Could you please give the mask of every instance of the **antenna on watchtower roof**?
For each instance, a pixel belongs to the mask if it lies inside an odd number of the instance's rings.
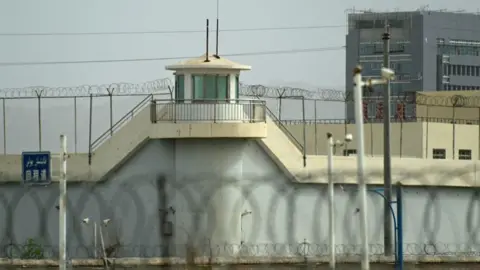
[[[219,53],[219,0],[217,0],[217,6],[216,29],[216,52],[214,56],[218,59],[220,58]]]
[[[209,57],[209,19],[206,19],[206,58],[204,62],[210,62]]]

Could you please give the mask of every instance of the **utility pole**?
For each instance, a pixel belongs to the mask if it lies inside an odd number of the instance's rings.
[[[392,243],[392,219],[390,211],[390,204],[392,200],[392,194],[391,187],[392,189],[391,176],[391,147],[390,143],[391,139],[390,137],[391,129],[391,117],[390,113],[391,103],[391,98],[390,79],[387,79],[385,86],[383,106],[384,128],[384,193],[386,200],[384,200],[384,252],[386,256],[391,256],[393,252]],[[382,37],[384,47],[383,50],[384,54],[383,65],[386,68],[390,68],[390,27],[387,20],[385,20],[385,31]]]

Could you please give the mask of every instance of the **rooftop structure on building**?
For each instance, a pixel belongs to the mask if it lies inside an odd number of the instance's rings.
[[[391,82],[391,91],[393,96],[401,96],[405,93],[424,89],[424,91],[435,91],[480,90],[480,84],[480,21],[480,14],[462,11],[432,10],[424,8],[412,11],[375,12],[370,10],[366,11],[352,11],[348,16],[348,32],[346,40],[346,81],[347,91],[352,91],[351,70],[358,64],[362,64],[364,77],[378,77],[383,63],[383,44],[382,37],[386,21],[390,26],[391,39],[390,50],[390,64],[397,74],[396,80]],[[375,103],[369,102],[364,106],[376,107],[378,118],[383,118],[382,110],[383,106],[380,98]],[[414,103],[403,108],[406,117],[415,117]],[[374,88],[373,96],[383,95],[384,86]],[[353,104],[347,107],[347,118],[353,118]],[[392,109],[397,109],[395,104]],[[396,114],[392,112],[392,117]]]

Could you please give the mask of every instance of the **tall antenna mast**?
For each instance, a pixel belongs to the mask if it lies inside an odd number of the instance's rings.
[[[219,53],[219,0],[217,0],[217,8],[216,29],[216,51],[215,56],[218,60],[220,58]]]
[[[206,19],[206,58],[204,62],[210,62],[209,57],[209,19]]]

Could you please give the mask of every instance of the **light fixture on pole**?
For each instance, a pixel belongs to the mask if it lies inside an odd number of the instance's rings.
[[[97,238],[98,240],[97,232],[97,228],[98,226],[96,221],[94,221],[93,224],[94,252],[94,257],[97,258],[98,258],[97,251],[98,250],[97,245]],[[102,230],[101,226],[100,228],[100,234],[102,250],[103,255],[105,263],[107,263],[106,260],[107,260]],[[88,225],[91,223],[91,219],[88,217],[83,219],[82,218],[82,223],[86,225]],[[101,221],[101,224],[105,227],[110,223],[111,219],[105,219]]]
[[[372,89],[374,85],[385,84],[394,79],[395,74],[394,71],[386,67],[381,68],[381,79],[369,79],[364,82],[361,75],[362,70],[361,66],[357,66],[353,72],[355,111],[355,121],[357,137],[357,173],[360,198],[361,224],[360,222],[362,243],[362,270],[369,270],[369,258],[368,235],[367,210],[367,188],[364,170],[365,170],[364,122],[363,107],[363,87]]]
[[[327,150],[328,154],[327,157],[328,185],[329,212],[329,242],[330,262],[329,260],[330,269],[335,269],[336,260],[335,245],[335,223],[334,194],[334,186],[333,163],[333,157],[336,148],[347,144],[352,141],[353,137],[351,134],[346,134],[344,142],[338,141],[334,142],[333,135],[329,132],[327,135]]]

